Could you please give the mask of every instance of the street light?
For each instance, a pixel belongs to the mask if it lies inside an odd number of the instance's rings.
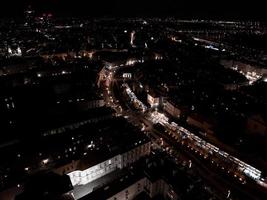
[[[43,159],[42,162],[43,166],[44,165],[48,164],[49,161],[48,157],[47,159]]]

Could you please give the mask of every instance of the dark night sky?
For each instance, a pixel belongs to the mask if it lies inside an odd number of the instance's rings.
[[[137,16],[141,15],[146,16],[167,16],[165,15],[189,18],[224,18],[233,19],[237,18],[266,20],[265,7],[263,1],[259,0],[248,1],[246,0],[241,1],[241,0],[196,0],[70,0],[2,0],[0,7],[0,16],[18,16],[22,15],[22,12],[25,7],[30,4],[37,10],[47,11],[51,11],[57,15],[64,15],[71,16],[75,15],[90,16],[102,16],[106,15],[119,16]]]

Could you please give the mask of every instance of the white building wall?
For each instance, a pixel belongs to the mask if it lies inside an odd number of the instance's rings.
[[[119,168],[121,168],[121,157],[122,156],[118,155],[117,156],[98,164],[85,170],[81,171],[80,170],[74,171],[68,174],[71,180],[73,186],[78,185],[84,185],[101,177]]]
[[[150,153],[150,142],[149,142],[142,145],[140,145],[127,152],[126,153],[117,155],[103,162],[82,171],[81,170],[77,170],[69,173],[68,174],[71,180],[73,186],[80,185],[84,185],[99,178],[108,174],[116,170],[117,169],[121,169],[135,162],[145,155],[149,155]]]

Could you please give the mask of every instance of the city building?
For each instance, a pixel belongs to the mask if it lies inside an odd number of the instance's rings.
[[[37,175],[33,176],[23,187],[24,187],[24,191],[20,194],[16,196],[15,200],[28,200],[32,199],[45,200],[74,200],[74,198],[72,194],[72,190],[73,188],[70,181],[70,178],[66,175],[61,176],[53,173],[44,173],[46,174]]]
[[[96,187],[97,187],[115,175],[113,174],[118,174],[125,169],[129,167],[138,161],[142,158],[149,156],[151,151],[151,141],[144,135],[142,135],[134,130],[131,130],[131,125],[121,129],[124,133],[119,134],[110,128],[106,133],[99,137],[101,138],[94,139],[87,145],[86,150],[81,159],[73,160],[65,164],[57,166],[53,170],[54,173],[61,175],[65,174],[69,176],[72,184],[74,188],[73,194],[76,199],[84,196],[92,191]],[[113,127],[115,127],[117,123],[121,123],[121,120],[117,120],[117,122],[113,120]],[[104,143],[106,142],[107,145],[102,146],[98,144],[99,142]]]
[[[179,118],[181,117],[181,110],[177,107],[179,106],[177,106],[169,100],[167,100],[163,107],[164,111],[171,115],[172,117]]]
[[[190,125],[194,127],[196,127],[203,131],[204,131],[209,134],[214,134],[214,123],[210,120],[198,114],[194,113],[190,115],[189,115],[186,120],[186,122]]]
[[[182,172],[184,170],[176,167],[172,161],[167,158],[160,157],[160,154],[156,153],[156,155],[146,158],[145,163],[138,163],[127,173],[123,176],[116,179],[110,183],[106,184],[80,199],[81,200],[93,200],[97,199],[120,200],[126,199],[129,200],[135,200],[139,199],[146,200],[181,200],[187,198],[192,195],[196,192],[202,192],[196,199],[204,199],[213,194],[209,194],[196,184],[197,181],[193,179],[192,175],[184,176]],[[183,192],[187,190],[187,195]],[[180,179],[179,183],[176,182]]]
[[[59,174],[68,174],[74,187],[77,185],[84,185],[108,174],[118,169],[121,169],[130,165],[137,161],[142,157],[144,157],[150,154],[150,141],[146,140],[140,140],[134,144],[135,146],[127,151],[117,155],[111,157],[104,153],[106,152],[96,154],[92,153],[87,159],[74,161],[69,164],[60,167],[54,170],[53,171]],[[95,158],[94,160],[91,158]]]

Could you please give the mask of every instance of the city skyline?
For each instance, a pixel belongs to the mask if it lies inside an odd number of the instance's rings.
[[[75,1],[53,0],[37,0],[39,1],[28,0],[16,1],[13,0],[7,1],[0,7],[0,16],[5,17],[18,17],[23,15],[23,11],[30,5],[34,9],[41,13],[44,12],[52,12],[56,15],[61,16],[78,16],[99,17],[103,16],[126,17],[134,17],[145,16],[155,17],[159,16],[164,17],[192,18],[214,19],[251,20],[255,20],[266,21],[266,16],[263,3],[258,0],[251,5],[251,2],[233,1],[227,0],[218,2],[207,0],[209,1],[199,1],[191,0],[187,1],[169,0],[162,2],[155,2],[151,0],[145,1],[138,0],[134,1],[124,1],[120,0],[108,1],[104,0],[94,1],[93,2],[80,0]]]
[[[11,0],[8,5],[1,7],[3,16],[0,22],[0,200],[7,200],[260,200],[267,199],[267,25],[260,8],[260,4],[234,4],[229,1],[219,2],[201,2],[169,0],[158,2],[140,0],[127,2],[121,0],[109,1],[100,0],[90,4],[81,0],[70,2],[59,0],[22,1],[15,3]]]

